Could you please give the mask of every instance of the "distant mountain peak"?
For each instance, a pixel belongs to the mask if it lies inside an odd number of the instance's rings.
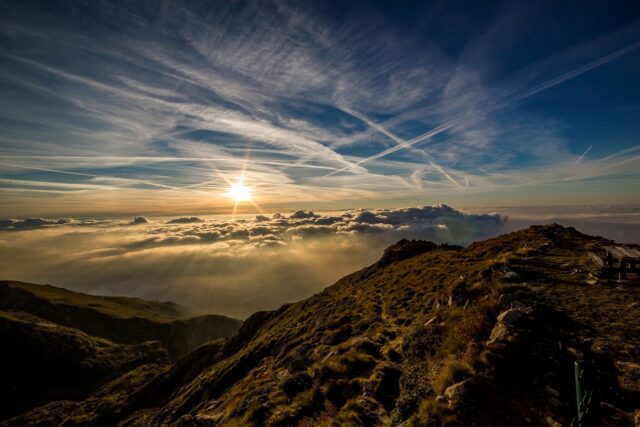
[[[385,249],[383,255],[377,264],[381,266],[387,265],[398,261],[416,256],[426,252],[432,251],[438,249],[458,249],[462,248],[459,246],[444,244],[439,245],[430,241],[418,240],[414,239],[410,240],[404,238]]]

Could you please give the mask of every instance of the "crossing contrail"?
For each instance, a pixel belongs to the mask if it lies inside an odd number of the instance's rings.
[[[527,98],[585,73],[612,61],[633,51],[640,48],[640,41],[631,44],[623,48],[604,56],[585,65],[563,74],[555,78],[549,80],[517,94],[514,98],[518,100]]]
[[[573,70],[539,84],[521,92],[514,94],[511,98],[495,107],[488,109],[484,114],[503,108],[513,103],[530,97],[536,94],[549,89],[603,65],[640,48],[640,41],[638,41]],[[328,177],[347,170],[366,162],[384,157],[395,152],[411,146],[424,140],[429,139],[454,127],[463,121],[460,119],[454,119],[427,132],[407,141],[390,132],[379,124],[372,124],[368,119],[363,121],[375,129],[388,136],[399,144],[390,148],[325,175],[324,177]],[[360,114],[354,116],[362,119]]]
[[[107,161],[130,161],[154,163],[175,162],[194,162],[215,161],[237,163],[238,159],[229,157],[172,157],[150,156],[47,156],[25,155],[0,155],[0,159],[48,160]],[[280,166],[292,168],[325,169],[323,170],[337,170],[334,167],[318,165],[300,164],[289,162],[268,161],[256,160],[251,163],[269,166]]]
[[[53,169],[12,164],[0,163],[1,166],[10,167],[21,169],[34,170],[69,175],[97,178],[111,179],[134,184],[142,184],[165,189],[188,191],[203,194],[207,194],[201,191],[182,188],[159,183],[153,181],[141,179],[124,178],[111,176],[77,172]]]
[[[403,144],[391,147],[381,152],[367,158],[362,159],[359,161],[325,175],[325,177],[331,176],[343,171],[348,170],[365,162],[378,159],[405,148],[407,148],[417,143],[437,135],[453,127],[457,121],[451,121],[437,127],[432,130],[407,141],[405,139]]]

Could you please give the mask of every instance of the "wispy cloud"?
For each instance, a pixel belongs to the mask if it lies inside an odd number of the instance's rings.
[[[577,157],[573,142],[563,134],[563,121],[550,114],[521,107],[524,100],[612,62],[637,53],[639,45],[633,31],[579,42],[570,62],[551,49],[531,61],[526,73],[498,71],[514,44],[495,40],[506,31],[515,31],[511,22],[527,18],[516,6],[489,25],[480,25],[478,37],[469,36],[459,56],[451,53],[435,34],[419,37],[415,33],[397,30],[376,7],[347,9],[339,20],[313,4],[198,2],[182,7],[162,2],[150,9],[103,0],[86,4],[77,3],[63,14],[36,5],[15,7],[1,18],[4,43],[0,51],[4,70],[0,80],[5,94],[0,102],[3,131],[0,137],[0,175],[8,180],[86,184],[83,195],[89,203],[106,199],[97,180],[120,189],[123,201],[140,197],[159,207],[163,192],[183,194],[184,206],[210,206],[213,211],[225,206],[223,176],[234,177],[244,171],[259,195],[273,204],[332,202],[343,196],[346,203],[370,203],[395,197],[417,200],[426,196],[481,192],[499,188],[578,178],[563,166]],[[11,194],[13,209],[30,210],[40,202],[11,181],[3,181],[2,188]],[[619,172],[609,167],[588,167],[584,154],[578,161],[587,180],[608,179]],[[57,186],[44,207],[63,206],[67,189]],[[541,68],[566,70],[539,83],[530,79]],[[592,61],[589,46],[611,51]],[[76,192],[66,200],[76,206]],[[632,152],[618,154],[632,160]],[[550,178],[542,170],[555,171]]]
[[[514,102],[523,100],[581,75],[614,60],[639,48],[640,48],[640,41],[602,57],[590,63],[539,84],[531,88],[507,97],[507,101],[503,102],[498,102],[495,107],[487,108],[482,113],[482,117],[492,112],[506,107]],[[406,149],[419,142],[432,138],[453,128],[464,121],[461,119],[454,119],[408,141],[394,135],[380,125],[372,122],[361,115],[350,110],[346,111],[362,120],[377,131],[394,140],[398,145],[387,149],[383,151],[355,162],[353,166],[359,165],[366,162],[379,159],[403,149]],[[442,173],[448,179],[459,187],[459,184],[443,171],[441,167],[430,161],[431,164]],[[352,164],[341,169],[332,172],[327,175],[328,176],[351,169]],[[576,165],[586,155],[586,151],[576,162]],[[587,153],[591,148],[590,146]]]
[[[632,52],[640,48],[640,41],[638,41],[601,57],[589,63],[574,69],[519,93],[514,96],[514,99],[519,100],[525,99],[534,95],[570,80],[619,58]]]

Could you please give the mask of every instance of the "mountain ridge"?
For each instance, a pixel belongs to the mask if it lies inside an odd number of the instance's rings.
[[[466,248],[402,241],[388,249],[380,262],[349,275],[310,298],[248,317],[235,336],[206,343],[178,359],[173,365],[142,365],[99,389],[85,400],[50,403],[2,423],[6,425],[40,425],[64,420],[65,425],[167,425],[198,426],[239,425],[425,425],[567,425],[575,413],[575,401],[572,365],[577,358],[591,358],[600,370],[603,414],[608,425],[631,425],[640,412],[639,355],[640,326],[636,315],[640,298],[637,277],[621,285],[595,271],[587,253],[611,242],[602,238],[584,235],[573,229],[554,225],[538,226],[475,243]]]

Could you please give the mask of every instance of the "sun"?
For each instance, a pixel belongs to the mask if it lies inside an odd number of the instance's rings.
[[[236,183],[231,185],[227,192],[227,196],[231,198],[237,203],[250,200],[251,196],[251,188],[246,186],[241,182]]]

